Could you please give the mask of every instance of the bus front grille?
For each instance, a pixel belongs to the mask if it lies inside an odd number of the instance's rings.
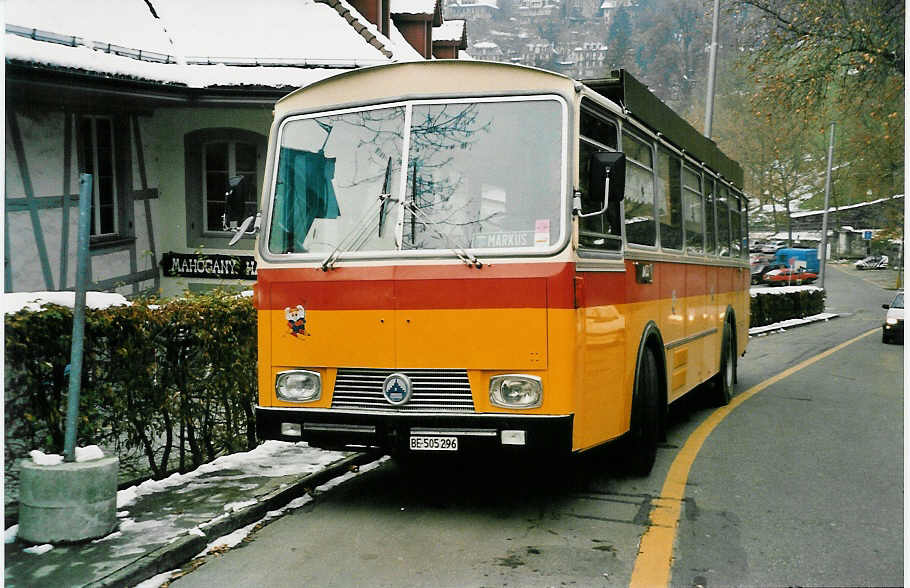
[[[351,369],[338,369],[334,389],[332,407],[340,409],[373,410],[408,412],[431,412],[470,413],[474,411],[474,406],[466,370],[441,370],[423,369],[401,370],[377,369]],[[385,379],[393,373],[402,373],[410,379],[413,390],[410,400],[405,404],[396,406],[388,402],[383,395],[382,388]]]

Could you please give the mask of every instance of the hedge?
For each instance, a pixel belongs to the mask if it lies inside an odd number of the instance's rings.
[[[786,287],[751,290],[751,312],[750,327],[759,327],[790,319],[801,318],[822,313],[825,307],[825,290],[814,286],[800,286],[796,287]]]
[[[191,294],[161,304],[152,299],[134,300],[132,304],[99,310],[86,309],[84,364],[77,437],[77,445],[97,444],[116,452],[124,464],[135,464],[137,475],[150,473],[159,479],[175,469],[189,470],[224,454],[256,447],[254,408],[256,400],[256,315],[250,298],[217,292],[210,294]],[[38,313],[24,310],[5,317],[5,423],[6,429],[5,462],[7,472],[17,458],[26,457],[31,448],[59,454],[63,449],[72,325],[72,309],[48,304]]]

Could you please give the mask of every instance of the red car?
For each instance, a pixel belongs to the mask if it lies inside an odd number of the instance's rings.
[[[763,277],[764,282],[769,285],[798,285],[807,284],[815,281],[819,277],[815,273],[802,269],[781,268],[773,270],[767,272]]]

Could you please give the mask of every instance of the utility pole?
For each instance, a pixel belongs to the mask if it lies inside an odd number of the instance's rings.
[[[705,127],[704,136],[710,139],[712,134],[712,124],[715,88],[716,72],[716,65],[717,43],[719,15],[719,4],[720,0],[714,0],[714,9],[712,25],[712,37],[709,52],[709,65],[708,70],[705,123]]]
[[[827,238],[828,212],[831,188],[831,178],[836,124],[833,120],[830,124],[830,133],[827,157],[827,167],[825,185],[825,193],[821,237],[818,254],[820,262],[820,287],[824,289],[827,252]]]

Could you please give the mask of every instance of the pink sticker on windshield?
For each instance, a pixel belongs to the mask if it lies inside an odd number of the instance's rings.
[[[535,238],[534,243],[535,247],[545,247],[549,245],[550,233],[550,219],[538,219],[535,223]]]

